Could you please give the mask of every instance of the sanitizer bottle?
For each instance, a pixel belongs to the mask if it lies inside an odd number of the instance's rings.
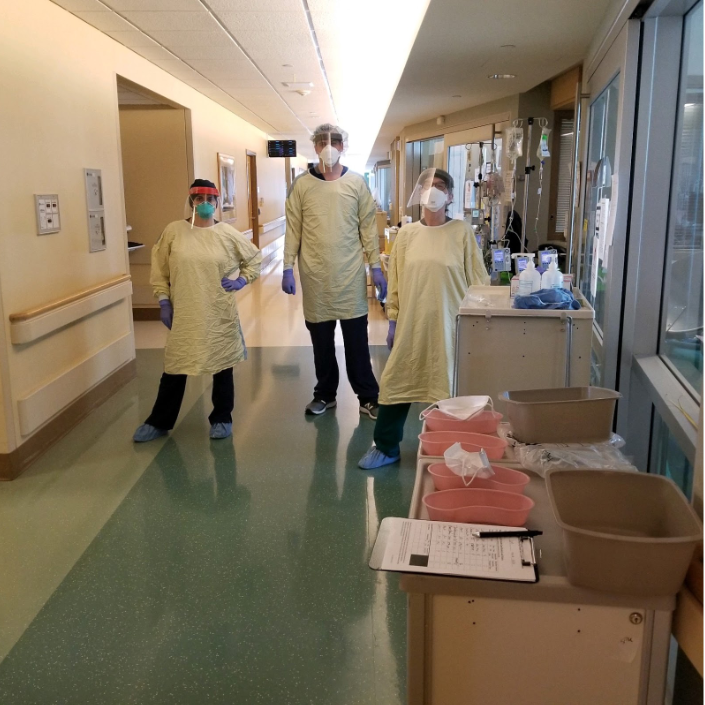
[[[541,288],[544,289],[563,288],[563,276],[558,267],[554,258],[550,263],[548,268],[541,277]]]
[[[536,270],[533,260],[529,259],[526,267],[519,276],[519,285],[518,296],[527,296],[541,288],[541,276]]]

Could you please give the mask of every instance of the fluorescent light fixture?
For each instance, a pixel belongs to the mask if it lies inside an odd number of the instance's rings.
[[[429,4],[430,0],[334,0],[301,0],[309,14],[330,88],[331,97],[340,127],[349,133],[349,149],[343,161],[353,170],[363,172],[396,89]],[[393,40],[375,43],[373,50],[368,48],[370,40],[370,18],[374,18],[374,27],[394,27]]]
[[[487,78],[500,80],[503,79],[511,79],[516,78],[516,74],[492,74],[487,76],[489,77]]]
[[[282,85],[295,90],[300,89],[306,89],[311,88],[314,86],[313,82],[305,81],[299,81],[301,82],[293,81],[288,82],[282,82]]]

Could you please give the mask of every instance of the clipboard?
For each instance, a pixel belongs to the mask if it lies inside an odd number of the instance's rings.
[[[517,527],[489,526],[388,517],[382,520],[369,562],[369,567],[375,570],[408,573],[415,573],[533,583],[539,582],[539,575],[533,539],[528,537],[477,538],[472,536],[471,531],[517,531]]]

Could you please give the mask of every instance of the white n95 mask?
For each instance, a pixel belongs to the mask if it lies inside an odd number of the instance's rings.
[[[448,448],[444,453],[445,464],[456,474],[462,477],[463,481],[466,486],[470,485],[476,477],[485,479],[493,477],[495,473],[483,448],[479,453],[470,452],[463,450],[460,443],[455,443]]]
[[[327,145],[320,151],[320,157],[326,167],[333,167],[339,161],[341,154],[339,150],[331,145]]]
[[[438,401],[423,411],[420,416],[420,420],[423,420],[433,408],[437,408],[445,414],[457,420],[466,420],[481,412],[488,406],[493,410],[493,403],[491,397],[482,395],[473,395],[469,396],[461,396]]]
[[[428,190],[423,192],[420,197],[420,205],[433,212],[437,211],[444,207],[447,201],[448,194],[435,187],[432,187]]]

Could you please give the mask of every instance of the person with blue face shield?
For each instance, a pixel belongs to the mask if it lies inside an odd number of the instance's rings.
[[[489,285],[489,278],[478,243],[468,223],[448,217],[446,209],[453,199],[453,179],[445,170],[432,168],[421,173],[407,207],[421,206],[421,221],[405,225],[397,234],[390,257],[389,268],[389,284],[386,308],[389,324],[387,344],[391,351],[382,376],[379,411],[374,432],[374,445],[359,462],[359,467],[368,470],[399,462],[404,425],[413,402],[433,403],[450,397],[455,345],[455,321],[462,299],[471,285]]]
[[[156,401],[150,415],[133,436],[134,442],[146,442],[165,435],[174,427],[182,402],[188,375],[213,375],[213,411],[209,417],[211,439],[221,439],[231,436],[234,401],[233,366],[246,358],[247,354],[234,293],[259,277],[262,258],[260,251],[243,235],[227,223],[216,222],[215,217],[219,195],[214,183],[198,178],[190,187],[184,220],[172,222],[166,228],[153,248],[150,282],[160,307],[160,318],[169,331],[165,352],[165,364]],[[237,278],[230,277],[237,269]]]
[[[297,260],[303,297],[304,319],[312,341],[316,378],[313,399],[306,407],[305,414],[318,415],[335,406],[339,376],[335,350],[335,328],[339,320],[342,330],[348,379],[359,400],[360,412],[376,420],[379,388],[372,370],[368,341],[367,316],[368,310],[365,256],[370,267],[372,280],[382,300],[386,295],[386,282],[381,270],[375,215],[376,207],[365,179],[341,164],[340,159],[346,148],[347,134],[337,126],[325,124],[315,129],[312,139],[319,163],[294,181],[286,200],[286,228],[282,288],[285,293],[295,295],[296,287],[293,268]]]

